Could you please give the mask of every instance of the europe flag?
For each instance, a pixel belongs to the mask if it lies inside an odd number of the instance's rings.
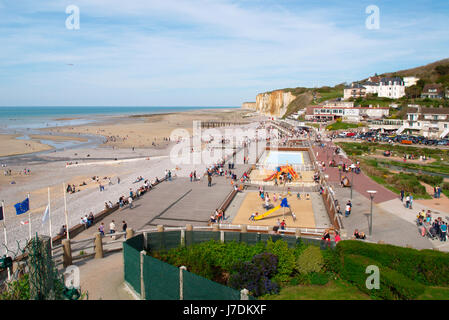
[[[25,200],[21,202],[14,205],[14,206],[16,210],[16,215],[19,215],[24,213],[28,211],[29,211],[29,198],[26,198]]]

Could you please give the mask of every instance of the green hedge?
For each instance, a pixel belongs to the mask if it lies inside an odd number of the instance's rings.
[[[341,276],[348,281],[356,285],[361,291],[365,292],[374,298],[393,300],[397,299],[402,300],[409,300],[417,297],[424,292],[425,287],[421,283],[412,280],[400,273],[384,266],[378,263],[378,261],[363,256],[347,254],[342,257],[342,269]],[[366,268],[371,265],[376,265],[379,269],[379,289],[368,289],[366,285],[366,281],[370,274],[366,272]]]
[[[401,247],[385,244],[375,244],[352,240],[348,240],[339,242],[336,248],[340,258],[349,254],[354,254],[367,257],[376,261],[382,265],[398,272],[409,278],[420,282],[426,285],[445,286],[449,286],[449,253],[446,253],[433,250],[419,250]]]

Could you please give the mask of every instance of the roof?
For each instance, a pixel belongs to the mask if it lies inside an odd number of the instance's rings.
[[[395,82],[400,82],[402,85],[403,81],[400,77],[385,77],[383,78],[382,78],[380,82],[383,84],[388,84],[390,81],[394,83]]]
[[[442,88],[440,84],[426,84],[423,89],[422,93],[429,93],[429,90],[437,90],[437,93],[441,93],[442,92]]]
[[[363,89],[367,89],[364,86],[359,83],[353,83],[349,86],[346,86],[345,89],[356,89],[358,88]]]
[[[449,115],[449,108],[441,108],[425,107],[421,107],[421,112],[418,111],[418,107],[408,107],[407,110],[407,114],[414,113],[418,113],[424,115],[432,114],[439,115]]]

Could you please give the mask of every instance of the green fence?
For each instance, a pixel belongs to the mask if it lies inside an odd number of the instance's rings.
[[[274,242],[281,239],[287,242],[289,246],[293,247],[300,242],[318,246],[323,250],[335,247],[335,243],[312,239],[294,237],[296,236],[275,235],[259,233],[222,232],[212,231],[168,231],[162,232],[147,233],[145,237],[141,235],[136,236],[123,243],[124,267],[124,279],[137,293],[141,295],[141,285],[140,254],[141,250],[153,251],[169,250],[181,246],[183,243],[187,246],[212,240],[227,242],[231,241],[242,242],[252,245],[261,241],[265,242],[271,238]],[[145,298],[149,300],[180,300],[180,269],[150,256],[143,255],[143,277]],[[240,300],[240,292],[236,290],[183,270],[183,296],[185,300]]]
[[[180,288],[179,283],[180,277],[178,268],[172,265],[168,264],[145,254],[143,262],[143,273],[145,293],[145,299],[150,300],[179,300],[180,295],[179,288]]]
[[[143,235],[137,235],[123,243],[124,270],[124,279],[136,292],[140,294],[140,253],[143,249]]]

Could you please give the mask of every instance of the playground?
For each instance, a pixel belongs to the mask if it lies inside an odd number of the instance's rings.
[[[303,186],[305,187],[314,185],[314,179],[313,181],[314,172],[307,151],[288,151],[266,150],[259,161],[255,169],[251,171],[250,178],[252,183],[262,185],[280,185],[287,181],[288,186]]]
[[[232,224],[240,224],[266,226],[273,226],[277,225],[277,220],[285,220],[287,227],[292,228],[300,227],[307,228],[315,228],[316,226],[312,205],[312,199],[306,200],[306,193],[301,194],[301,200],[297,199],[296,193],[285,196],[289,207],[282,207],[281,204],[283,197],[279,198],[279,193],[276,194],[276,201],[273,200],[274,193],[269,193],[270,199],[271,209],[264,208],[265,202],[260,196],[258,192],[254,191],[255,192],[246,192],[245,197],[239,209],[232,222]],[[260,215],[254,219],[256,220],[250,220],[251,215],[256,212]],[[291,211],[295,214],[296,218],[294,221]],[[262,218],[259,216],[269,213]]]

